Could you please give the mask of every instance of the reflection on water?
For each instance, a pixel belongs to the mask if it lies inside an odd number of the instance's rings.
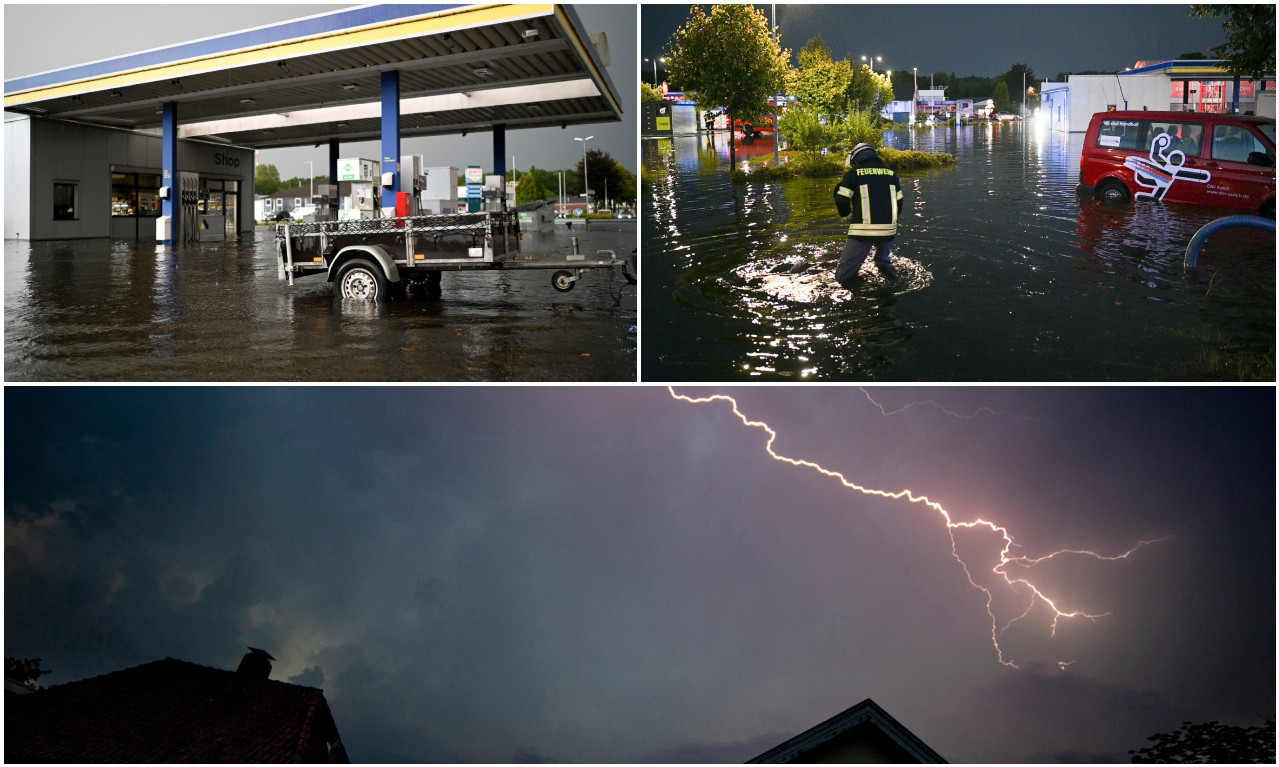
[[[230,380],[635,381],[637,336],[636,295],[618,273],[588,271],[570,294],[553,291],[548,270],[445,273],[442,295],[383,304],[341,301],[321,276],[299,279],[293,288],[278,280],[272,233],[262,228],[251,238],[173,248],[146,243],[102,240],[5,243],[5,377],[7,381],[126,380],[226,381]],[[582,252],[606,248],[630,258],[633,233],[579,231]],[[566,232],[527,234],[525,251],[563,255],[572,248]]]
[[[888,146],[954,153],[956,168],[902,175],[906,197],[891,270],[864,265],[862,284],[850,294],[832,279],[845,238],[831,198],[835,179],[729,184],[725,137],[688,136],[644,142],[643,300],[644,314],[642,375],[647,380],[1226,380],[1274,377],[1274,235],[1235,229],[1212,238],[1198,269],[1182,269],[1183,248],[1197,229],[1225,212],[1192,206],[1111,205],[1075,196],[1082,138],[1039,130],[1035,124],[1000,124],[885,133]],[[773,155],[770,138],[737,148],[739,167]]]

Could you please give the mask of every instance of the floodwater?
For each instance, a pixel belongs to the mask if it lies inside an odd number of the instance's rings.
[[[1108,204],[1075,195],[1082,138],[1041,130],[1031,122],[885,132],[887,145],[955,154],[955,168],[902,175],[905,203],[891,269],[862,268],[863,285],[851,293],[834,282],[833,271],[846,238],[831,198],[836,179],[730,184],[725,137],[688,136],[643,142],[643,325],[641,375],[645,381],[839,380],[932,381],[1122,381],[1275,380],[1275,241],[1273,233],[1239,229],[1220,232],[1201,251],[1198,268],[1183,268],[1185,246],[1200,226],[1235,211],[1169,204]],[[773,154],[771,139],[738,149],[739,166]]]
[[[420,296],[378,305],[335,299],[332,285],[317,275],[297,280],[292,288],[278,280],[272,229],[261,228],[249,239],[184,247],[177,251],[150,243],[101,240],[5,243],[5,379],[15,381],[636,381],[637,293],[618,270],[587,271],[571,292],[559,293],[550,286],[552,270],[445,272],[441,297]],[[636,241],[633,231],[579,231],[581,253],[607,249],[630,261]],[[572,251],[568,234],[526,233],[522,251],[563,255]]]

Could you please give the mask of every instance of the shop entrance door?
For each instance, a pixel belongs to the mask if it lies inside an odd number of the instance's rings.
[[[225,192],[224,211],[225,217],[224,232],[225,236],[229,238],[234,237],[238,235],[237,205],[238,195],[234,192]]]

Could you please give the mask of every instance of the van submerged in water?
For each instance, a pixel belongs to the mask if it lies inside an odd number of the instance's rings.
[[[1275,214],[1275,119],[1271,118],[1220,114],[1179,112],[1113,111],[1093,114],[1084,141],[1081,159],[1079,192],[1112,201],[1151,200],[1247,209],[1273,218]]]

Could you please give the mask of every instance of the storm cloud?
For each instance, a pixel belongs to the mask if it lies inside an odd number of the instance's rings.
[[[875,399],[895,407],[933,398],[965,419],[922,405],[886,417],[856,388],[737,390],[742,410],[777,427],[776,451],[821,462],[870,486],[926,493],[962,516],[998,516],[1029,555],[1079,546],[1120,551],[1143,539],[1173,536],[1121,562],[1068,561],[1042,572],[1053,587],[1107,618],[1064,622],[1054,638],[1043,615],[1032,614],[1000,635],[1020,670],[998,664],[981,593],[966,582],[937,514],[919,505],[852,494],[831,479],[768,458],[763,431],[744,427],[723,404],[676,403],[664,388],[5,388],[5,655],[43,658],[53,685],[169,656],[231,669],[249,644],[277,657],[273,678],[322,687],[354,761],[735,761],[747,758],[869,696],[949,760],[1005,761],[1117,758],[1186,719],[1250,721],[1274,700],[1274,394],[1272,389],[874,389]]]

